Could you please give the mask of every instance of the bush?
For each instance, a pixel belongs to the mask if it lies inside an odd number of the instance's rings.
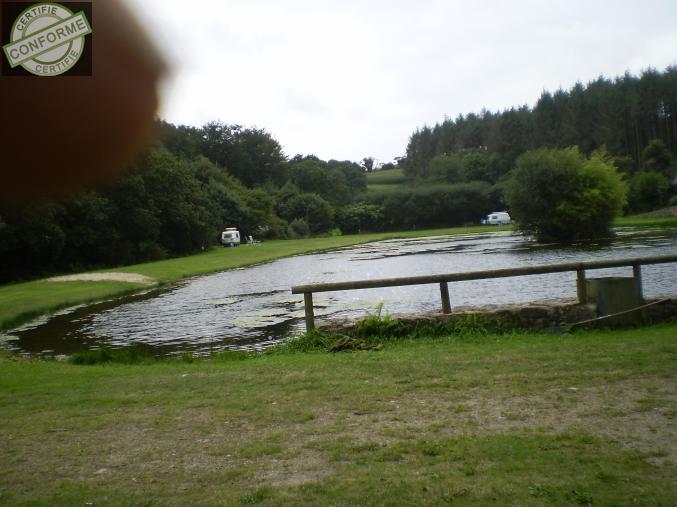
[[[387,220],[387,226],[395,228],[426,227],[442,227],[460,225],[470,222],[476,223],[496,205],[493,187],[489,184],[480,180],[467,183],[449,184],[443,183],[432,185],[428,184],[391,193],[382,198],[375,196],[370,199],[375,203],[381,204],[384,216]]]
[[[296,239],[308,237],[310,232],[309,227],[306,221],[300,218],[296,218],[288,225],[287,237],[291,239]]]
[[[629,183],[629,206],[632,211],[639,212],[648,211],[659,208],[665,205],[668,199],[670,183],[664,175],[658,172],[652,171],[642,171],[633,176]]]
[[[281,217],[291,222],[297,219],[304,219],[313,235],[330,230],[334,224],[334,210],[328,202],[317,194],[304,193],[293,195],[281,202],[278,206],[278,210]]]
[[[528,234],[534,234],[539,241],[568,241],[582,239],[593,239],[608,236],[611,221],[622,209],[626,202],[627,189],[612,163],[603,152],[596,152],[588,159],[582,155],[576,147],[564,149],[539,149],[526,152],[517,159],[516,165],[505,185],[505,197],[509,210],[519,229]]]
[[[652,139],[642,151],[641,159],[643,160],[642,166],[645,171],[662,173],[664,176],[669,177],[672,175],[671,163],[672,159],[672,154],[665,144],[661,139]]]
[[[337,210],[336,219],[337,224],[343,232],[350,234],[368,231],[378,231],[383,228],[384,218],[383,210],[382,206],[371,204],[362,203],[344,207]]]

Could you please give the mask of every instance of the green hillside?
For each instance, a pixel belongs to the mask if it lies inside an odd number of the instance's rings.
[[[367,194],[373,194],[389,193],[399,190],[406,181],[404,171],[397,167],[396,169],[382,170],[369,173],[366,174],[367,182]]]

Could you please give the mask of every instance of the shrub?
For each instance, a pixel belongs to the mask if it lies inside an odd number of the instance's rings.
[[[294,239],[303,238],[308,236],[310,232],[309,227],[307,223],[304,219],[298,218],[292,221],[288,226],[287,237]]]
[[[409,189],[405,189],[389,194],[382,199],[383,214],[387,219],[390,227],[436,227],[458,225],[470,222],[476,223],[495,206],[492,186],[486,182],[474,181],[473,182],[453,184],[441,183],[433,185],[428,184]],[[374,197],[373,201],[378,201],[379,197]]]
[[[622,209],[626,202],[627,189],[612,163],[604,152],[595,152],[589,159],[583,156],[576,147],[564,149],[539,149],[526,152],[517,159],[516,165],[505,185],[505,196],[508,208],[519,229],[528,234],[534,234],[539,241],[568,241],[582,239],[593,239],[608,236],[611,221]]]
[[[642,171],[633,176],[629,183],[629,205],[631,210],[637,212],[648,211],[662,207],[666,204],[669,193],[670,184],[668,179],[661,173],[653,171]]]
[[[279,204],[278,209],[281,217],[291,222],[297,219],[303,219],[307,223],[311,233],[316,234],[330,230],[334,224],[334,210],[328,202],[317,194],[312,194],[306,193],[302,194],[293,195]]]
[[[344,232],[349,234],[367,231],[377,231],[383,229],[384,218],[383,209],[380,205],[359,203],[354,205],[344,207],[337,210],[336,219],[337,224]]]

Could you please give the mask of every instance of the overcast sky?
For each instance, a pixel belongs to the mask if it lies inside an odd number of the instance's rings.
[[[533,106],[543,90],[568,89],[578,81],[585,83],[601,75],[614,78],[628,70],[636,75],[649,66],[661,70],[677,63],[677,0],[582,0],[439,1],[263,0],[128,0],[169,60],[173,70],[171,79],[164,86],[160,116],[175,124],[201,125],[212,120],[267,129],[281,144],[286,155],[314,154],[324,159],[359,160],[369,155],[384,163],[404,154],[409,135],[417,128],[485,108],[496,111],[524,104]]]

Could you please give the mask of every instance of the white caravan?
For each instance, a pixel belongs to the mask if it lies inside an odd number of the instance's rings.
[[[484,224],[491,225],[506,225],[512,222],[510,215],[507,212],[503,211],[501,212],[493,212],[487,215],[486,219],[482,221]]]
[[[223,246],[230,247],[235,247],[240,245],[240,235],[239,231],[235,228],[226,228],[221,234],[221,242]]]

